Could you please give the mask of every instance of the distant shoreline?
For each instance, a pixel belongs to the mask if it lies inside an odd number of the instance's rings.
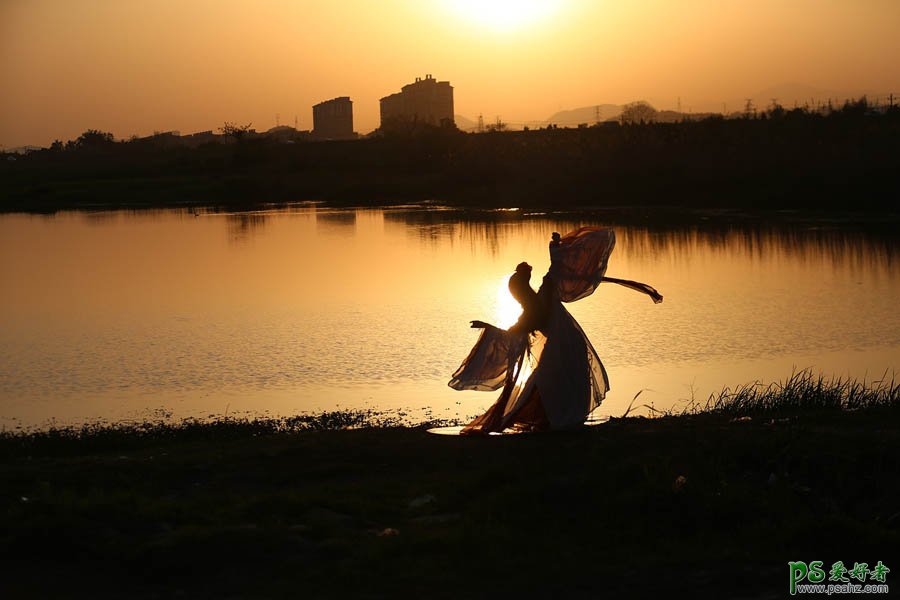
[[[392,136],[362,140],[291,143],[259,139],[178,149],[148,142],[94,142],[67,149],[46,150],[0,160],[0,212],[47,213],[62,210],[204,207],[251,209],[276,203],[317,200],[333,205],[376,206],[431,200],[451,206],[488,208],[515,207],[548,210],[621,207],[778,210],[888,214],[896,212],[900,181],[900,108],[873,116],[863,106],[834,112],[828,117],[792,111],[768,118],[698,121],[472,134],[437,129],[406,137]]]

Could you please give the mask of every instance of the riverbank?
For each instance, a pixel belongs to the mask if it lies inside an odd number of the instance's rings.
[[[50,212],[69,209],[192,207],[205,206],[252,209],[266,204],[314,200],[363,206],[386,205],[429,199],[456,206],[483,207],[528,207],[548,210],[618,206],[832,210],[871,212],[895,211],[900,163],[900,108],[880,113],[869,110],[864,101],[824,115],[797,110],[752,118],[618,125],[614,123],[574,129],[550,129],[473,134],[437,129],[414,136],[390,136],[348,141],[285,143],[264,137],[189,147],[151,138],[124,142],[85,138],[67,145],[0,160],[0,211]]]
[[[4,436],[0,441],[0,478],[3,488],[0,551],[8,573],[0,585],[7,597],[369,597],[594,597],[611,594],[647,596],[681,591],[737,597],[776,597],[786,592],[788,560],[887,561],[900,541],[900,413],[895,404],[849,411],[809,406],[773,412],[745,395],[734,410],[657,418],[625,418],[570,433],[503,436],[477,439],[431,435],[422,427],[400,427],[388,419],[367,427],[371,415],[334,414],[274,428],[270,422],[226,421]]]

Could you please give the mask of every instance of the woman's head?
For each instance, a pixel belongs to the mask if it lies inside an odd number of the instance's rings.
[[[524,308],[530,297],[536,294],[530,286],[530,279],[532,268],[527,262],[521,262],[516,267],[515,273],[511,275],[508,281],[508,287],[511,294],[516,301]]]

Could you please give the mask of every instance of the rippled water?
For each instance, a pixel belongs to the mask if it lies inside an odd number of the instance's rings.
[[[255,413],[276,415],[350,407],[404,408],[413,416],[466,417],[481,412],[496,394],[451,391],[445,384],[478,335],[467,323],[474,318],[507,325],[516,319],[515,306],[504,289],[507,276],[522,259],[535,266],[534,286],[548,266],[547,243],[551,231],[604,222],[597,216],[462,212],[429,208],[326,210],[310,205],[288,209],[236,214],[182,211],[63,213],[52,216],[2,215],[0,224],[0,428],[92,421]],[[607,274],[651,283],[666,296],[661,306],[620,286],[602,285],[594,295],[569,306],[605,362],[613,388],[599,413],[620,414],[640,389],[641,401],[661,410],[742,382],[783,379],[795,368],[874,379],[900,366],[900,272],[894,239],[838,228],[707,225],[673,227],[616,226],[618,242]]]

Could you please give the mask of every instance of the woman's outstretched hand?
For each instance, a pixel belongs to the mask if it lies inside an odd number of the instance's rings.
[[[477,320],[474,320],[470,322],[471,329],[472,328],[479,328],[484,329],[488,328],[493,327],[493,326],[485,322]]]

